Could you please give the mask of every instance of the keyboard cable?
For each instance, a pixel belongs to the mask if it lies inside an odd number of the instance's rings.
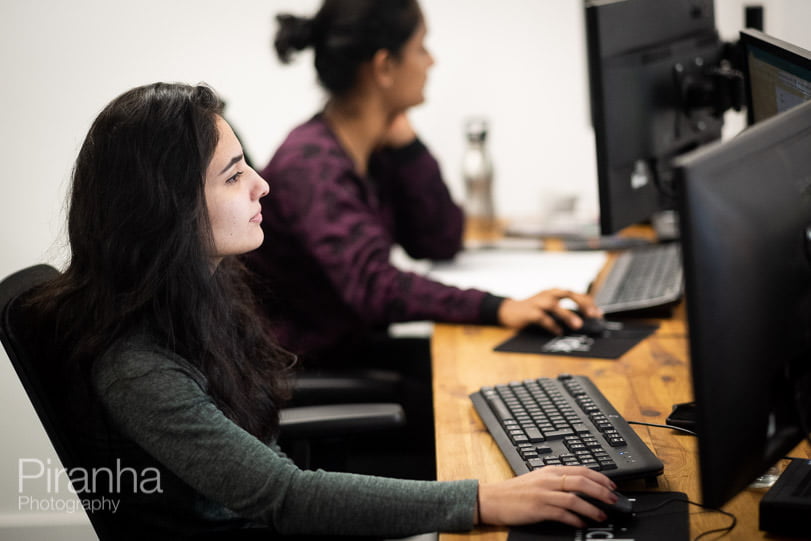
[[[666,428],[682,432],[693,436],[697,436],[696,432],[690,430],[685,428],[671,425],[663,424],[658,424],[638,421],[634,421],[626,420],[629,425],[639,425],[660,428]]]
[[[719,508],[715,508],[706,506],[697,502],[694,502],[686,498],[670,498],[653,507],[640,510],[636,513],[646,513],[655,511],[671,503],[678,502],[682,502],[699,507],[706,510],[719,513],[732,519],[730,523],[727,527],[713,529],[703,532],[696,537],[693,541],[698,541],[707,536],[716,533],[720,533],[719,538],[728,535],[735,527],[737,523],[737,519],[735,515]],[[628,425],[638,425],[659,428],[666,428],[682,432],[693,436],[697,436],[696,432],[684,428],[670,425],[627,420]]]

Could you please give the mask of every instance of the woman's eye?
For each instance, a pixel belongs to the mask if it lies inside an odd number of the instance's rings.
[[[227,184],[231,184],[237,182],[239,178],[243,173],[242,171],[238,171],[236,174],[231,177],[229,177],[226,181]]]

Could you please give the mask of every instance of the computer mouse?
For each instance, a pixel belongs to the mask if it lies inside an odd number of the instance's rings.
[[[609,520],[614,520],[631,518],[634,514],[633,501],[627,497],[616,491],[613,492],[618,498],[616,503],[610,504],[583,494],[577,493],[579,497],[605,512]]]
[[[622,323],[619,322],[609,321],[599,317],[588,317],[576,312],[578,316],[583,322],[582,326],[578,328],[572,328],[563,320],[554,314],[550,314],[551,316],[563,330],[566,335],[578,334],[597,338],[605,336],[606,332],[622,329]]]
[[[582,334],[593,337],[603,336],[608,329],[606,320],[602,318],[590,317],[582,317],[583,324],[580,328],[571,330],[570,332]]]

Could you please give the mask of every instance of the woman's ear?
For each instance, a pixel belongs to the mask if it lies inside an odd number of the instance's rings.
[[[379,49],[374,55],[371,60],[371,70],[373,79],[376,84],[385,89],[391,88],[394,83],[394,70],[396,60],[388,49]]]

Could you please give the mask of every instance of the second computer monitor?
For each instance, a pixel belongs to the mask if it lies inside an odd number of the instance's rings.
[[[721,62],[723,46],[716,32],[713,2],[708,0],[629,0],[614,2],[586,1],[587,38],[592,118],[596,146],[601,230],[603,234],[612,234],[629,225],[648,221],[659,211],[673,208],[671,158],[721,137],[722,117],[716,109],[713,83],[708,74]]]
[[[743,62],[746,85],[747,118],[750,125],[768,118],[811,99],[811,52],[802,48],[755,30],[748,29],[740,32],[740,41],[744,58]]]

